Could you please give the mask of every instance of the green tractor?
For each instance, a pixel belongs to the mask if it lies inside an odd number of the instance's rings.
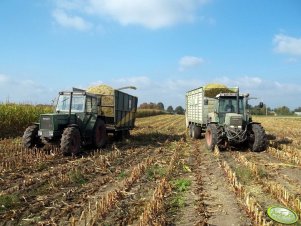
[[[215,111],[208,113],[208,122],[205,135],[206,142],[208,150],[213,150],[215,145],[219,146],[219,148],[225,148],[229,145],[234,144],[232,145],[247,144],[251,150],[256,152],[265,150],[267,145],[267,140],[265,132],[263,128],[260,123],[253,122],[252,118],[247,109],[248,103],[248,95],[240,95],[237,93],[222,93],[217,95],[215,100],[214,107]],[[264,103],[260,103],[261,108]]]
[[[224,150],[228,146],[248,145],[251,151],[255,151],[256,152],[265,150],[267,146],[267,139],[265,131],[259,122],[253,122],[248,107],[249,94],[241,95],[238,88],[213,88],[205,90],[204,86],[190,91],[186,95],[186,125],[189,129],[189,133],[192,138],[201,138],[201,133],[205,133],[205,137],[207,148],[210,150],[214,150],[215,145]],[[260,103],[260,107],[262,107],[264,103]]]
[[[117,136],[124,134],[128,134],[130,130],[134,128],[137,105],[137,99],[138,98],[114,89],[114,95],[102,95],[89,93],[84,90],[74,88],[72,91],[68,91],[60,92],[57,101],[54,112],[40,115],[39,123],[35,123],[26,129],[23,136],[23,145],[27,148],[42,147],[45,143],[58,144],[63,154],[68,155],[72,154],[74,155],[78,154],[82,146],[92,145],[96,148],[102,148],[107,144],[108,138],[108,133],[112,133]],[[105,103],[104,99],[109,97],[112,100],[110,104]]]

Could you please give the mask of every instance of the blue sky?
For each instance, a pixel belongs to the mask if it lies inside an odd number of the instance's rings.
[[[72,87],[86,88],[91,85],[104,83],[116,88],[126,85],[134,85],[139,89],[129,92],[139,97],[139,102],[162,102],[166,105],[184,106],[185,91],[210,83],[223,83],[229,86],[239,86],[242,92],[248,92],[271,107],[288,106],[293,109],[301,105],[301,0],[252,0],[247,1],[231,0],[64,0],[2,0],[0,4],[0,101],[40,103],[51,103],[59,90],[66,90]]]

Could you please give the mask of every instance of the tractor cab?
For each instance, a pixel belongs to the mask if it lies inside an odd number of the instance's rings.
[[[218,118],[218,123],[222,125],[228,125],[238,127],[242,127],[245,109],[245,105],[244,96],[242,95],[238,95],[235,93],[222,93],[217,95],[217,106],[216,106]]]

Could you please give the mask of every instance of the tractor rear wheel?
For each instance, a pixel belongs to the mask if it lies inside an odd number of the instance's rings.
[[[215,147],[218,143],[218,130],[216,125],[214,124],[209,124],[207,127],[205,135],[207,149],[211,151],[213,151]]]
[[[28,127],[27,128],[24,133],[22,138],[22,142],[25,148],[32,148],[36,146],[37,147],[43,147],[43,144],[39,136],[38,135],[39,126],[37,125],[32,125]]]
[[[107,144],[108,138],[106,130],[106,126],[102,119],[98,119],[97,120],[94,127],[93,136],[93,143],[96,148],[103,148]]]
[[[251,124],[251,125],[249,128],[249,135],[248,140],[250,150],[256,152],[264,151],[266,148],[267,144],[267,140],[265,131],[261,125],[259,124]]]
[[[60,148],[63,154],[66,155],[76,155],[79,153],[81,144],[81,137],[79,129],[75,127],[69,127],[65,128],[61,139]]]

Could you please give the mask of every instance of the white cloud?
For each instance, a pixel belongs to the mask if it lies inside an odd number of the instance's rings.
[[[32,104],[41,103],[51,103],[51,101],[57,94],[57,92],[47,87],[37,83],[35,81],[27,79],[23,80],[14,78],[8,75],[0,74],[0,102],[4,102],[8,100],[11,102],[17,102],[34,103]]]
[[[113,80],[113,83],[117,86],[114,88],[119,88],[125,86],[134,86],[138,88],[139,89],[144,89],[153,85],[153,83],[150,79],[149,77],[145,76],[139,76],[135,77],[126,77],[118,79]]]
[[[289,58],[286,60],[286,63],[291,64],[297,63],[298,61],[298,59],[293,57]]]
[[[179,69],[182,70],[186,70],[184,69],[195,67],[205,62],[204,61],[202,58],[193,56],[185,56],[183,57],[179,60]]]
[[[227,85],[229,87],[234,87],[239,86],[241,93],[250,93],[251,97],[257,97],[257,100],[251,102],[252,105],[257,104],[258,101],[263,101],[269,106],[273,108],[281,106],[287,106],[292,109],[298,107],[301,103],[296,102],[296,97],[301,95],[301,84],[285,83],[279,81],[271,80],[267,80],[258,76],[243,76],[236,78],[227,77],[223,77],[215,78],[214,81],[220,83]]]
[[[86,21],[81,17],[77,16],[69,15],[63,10],[57,9],[58,10],[54,10],[52,14],[58,24],[64,27],[73,28],[80,31],[84,31],[88,30],[92,28],[92,24]]]
[[[211,0],[142,0],[89,0],[68,0],[70,1],[62,0],[60,1],[56,0],[56,7],[60,10],[78,12],[88,15],[93,15],[115,21],[122,25],[138,25],[152,29],[156,29],[171,26],[179,23],[192,22],[196,19],[197,15],[196,14],[199,8]],[[70,18],[67,17],[67,24],[69,24]],[[66,18],[63,18],[65,22]]]
[[[301,38],[297,38],[289,36],[287,36],[283,34],[278,34],[277,36],[276,34],[273,41],[275,45],[274,50],[274,51],[278,53],[292,55],[297,56],[301,56]]]
[[[4,83],[9,79],[8,76],[4,75],[5,74],[0,74],[0,86],[3,82]]]

